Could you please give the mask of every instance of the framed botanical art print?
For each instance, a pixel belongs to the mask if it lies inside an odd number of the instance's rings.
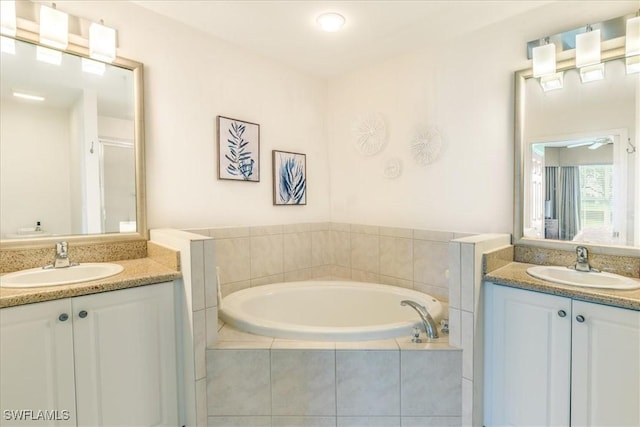
[[[304,154],[272,150],[273,166],[273,205],[306,205],[307,201],[306,155]]]
[[[234,180],[256,182],[260,182],[260,133],[258,124],[248,122],[217,115],[217,138],[218,160],[218,178],[222,180]]]

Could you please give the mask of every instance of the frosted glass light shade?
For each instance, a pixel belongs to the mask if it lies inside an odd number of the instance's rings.
[[[553,90],[562,89],[563,87],[563,71],[558,73],[550,74],[540,77],[540,83],[542,88],[546,92]]]
[[[578,68],[597,64],[601,62],[601,45],[600,30],[593,30],[588,32],[576,35],[576,65]]]
[[[89,39],[90,57],[96,60],[112,63],[116,56],[116,30],[97,23],[91,23],[89,31]]]
[[[583,67],[580,68],[580,74],[581,82],[586,83],[590,82],[604,79],[604,63],[599,63],[599,64]]]
[[[533,77],[539,77],[550,74],[554,74],[556,71],[556,49],[555,44],[551,43],[533,48],[532,52],[533,66]]]
[[[628,57],[636,55],[640,55],[640,15],[635,17],[627,20],[626,29],[625,55]]]
[[[17,28],[16,12],[15,1],[13,0],[0,1],[0,33],[8,36],[15,37]]]
[[[44,45],[63,50],[67,48],[68,44],[68,15],[61,11],[42,5],[40,8],[40,43]]]

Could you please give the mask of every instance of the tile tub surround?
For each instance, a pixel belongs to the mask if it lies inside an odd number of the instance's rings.
[[[287,340],[249,334],[224,325],[219,332],[217,344],[207,351],[208,426],[254,425],[277,426],[344,426],[461,425],[462,363],[461,351],[448,345],[446,338],[431,343],[413,344],[408,337],[381,341],[361,342],[315,342]]]
[[[69,243],[69,259],[74,262],[108,262],[137,259],[147,257],[147,240],[133,240],[132,241],[95,243]],[[28,248],[0,249],[0,274],[49,265],[55,259],[55,244],[53,241],[48,248]]]
[[[220,285],[223,296],[248,287],[280,282],[316,279],[346,279],[379,283],[409,288],[424,292],[445,301],[449,298],[448,263],[448,241],[469,234],[461,233],[337,223],[308,223],[268,226],[196,229],[188,231],[211,237],[215,240],[217,266],[220,266]]]

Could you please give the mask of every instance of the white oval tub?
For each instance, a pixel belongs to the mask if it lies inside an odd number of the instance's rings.
[[[437,323],[443,316],[443,306],[435,297],[405,288],[370,283],[343,281],[301,281],[259,286],[235,292],[222,299],[220,316],[223,321],[237,328],[251,333],[281,338],[318,341],[361,341],[386,339],[410,335],[414,326],[422,326],[422,322],[417,312],[408,306],[401,306],[400,302],[405,299],[413,300],[426,307]]]

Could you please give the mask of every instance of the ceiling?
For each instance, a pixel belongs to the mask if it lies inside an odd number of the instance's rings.
[[[250,1],[138,0],[134,3],[214,36],[320,77],[331,77],[423,47],[431,43],[457,37],[542,6],[553,1],[465,0],[436,1],[432,0],[394,1],[372,0],[348,1],[284,1],[258,0]],[[347,18],[343,30],[336,33],[324,33],[315,22],[317,15],[327,11],[338,12]]]

